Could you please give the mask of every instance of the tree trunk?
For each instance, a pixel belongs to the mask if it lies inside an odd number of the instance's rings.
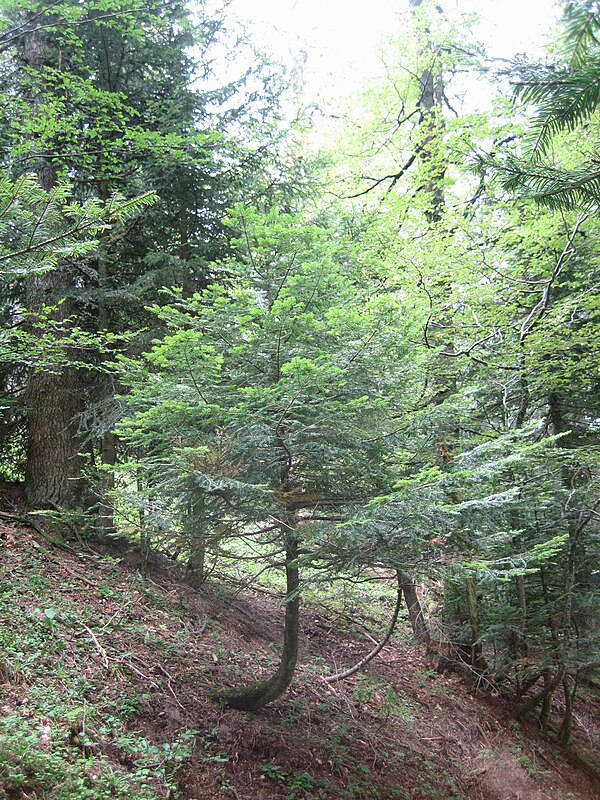
[[[572,733],[573,710],[574,702],[577,691],[577,676],[572,681],[572,685],[570,685],[569,677],[566,673],[562,683],[565,700],[565,709],[563,719],[558,734],[558,738],[561,744],[565,747],[569,745]]]
[[[72,509],[79,495],[79,480],[81,473],[81,459],[74,418],[79,409],[79,380],[76,371],[65,367],[57,367],[53,372],[30,371],[24,398],[27,412],[27,430],[25,489],[27,503],[33,507],[52,507],[56,505]],[[34,315],[42,312],[45,307],[55,307],[51,319],[61,323],[71,312],[67,302],[61,303],[68,294],[69,277],[64,265],[50,272],[32,276],[26,282],[26,298],[27,310]],[[34,71],[41,71],[49,63],[45,26],[38,20],[34,29],[23,36],[23,60]],[[31,152],[32,160],[40,185],[48,192],[56,182],[56,172],[51,161],[45,156]],[[38,107],[43,101],[40,88],[38,95],[33,98],[34,107]]]
[[[68,367],[57,366],[51,370],[39,371],[31,370],[28,377],[24,400],[27,416],[27,430],[25,491],[28,504],[35,508],[50,508],[56,506],[73,509],[81,495],[81,473],[82,461],[75,417],[81,409],[79,377],[77,371]],[[65,277],[60,267],[52,272],[29,278],[26,284],[26,298],[28,310],[34,320],[37,312],[41,313],[46,305],[56,306],[51,318],[59,324],[68,316],[67,302],[57,305],[66,293]],[[67,350],[65,357],[70,357]]]
[[[431,643],[431,638],[424,616],[414,581],[404,572],[400,571],[401,588],[407,608],[410,622],[415,637],[421,642],[429,646]]]
[[[443,216],[445,204],[443,182],[447,168],[447,159],[441,155],[442,136],[445,128],[442,112],[444,97],[444,82],[439,62],[437,49],[432,46],[431,40],[427,34],[420,49],[420,55],[427,64],[419,77],[420,95],[418,105],[421,127],[423,135],[419,150],[419,157],[424,173],[424,192],[428,199],[429,205],[425,212],[426,219],[431,225],[440,222]],[[424,0],[410,0],[411,14],[415,15]]]
[[[101,427],[100,456],[102,467],[102,477],[97,486],[98,508],[98,527],[102,538],[115,532],[113,499],[111,495],[115,487],[115,477],[114,468],[117,462],[117,438],[114,432],[114,423],[110,416],[114,401],[115,389],[113,377],[101,374],[99,378],[100,384],[99,422]],[[97,322],[99,330],[110,330],[112,321],[109,307],[106,301],[106,296],[110,286],[110,269],[106,241],[101,241],[98,247],[97,256],[98,294]],[[99,194],[104,207],[109,201],[109,188],[106,180],[100,180],[99,185]],[[112,361],[106,352],[102,357],[102,361]],[[101,166],[104,158],[100,156]]]
[[[98,490],[98,527],[100,536],[105,537],[115,532],[114,513],[113,501],[111,497],[111,493],[115,487],[115,476],[113,470],[107,472],[103,471],[103,475]],[[106,431],[102,436],[100,457],[103,467],[112,466],[116,465],[116,437],[112,431]]]
[[[78,392],[78,383],[72,370],[65,369],[55,374],[34,373],[29,378],[25,398],[27,413],[28,433],[26,453],[25,492],[28,505],[34,508],[51,508],[57,506],[64,508],[73,508],[79,495],[79,483],[81,475],[81,459],[79,454],[76,430],[73,418],[77,410],[76,400]]]
[[[246,711],[256,711],[279,697],[287,690],[294,676],[298,653],[299,613],[300,600],[299,595],[298,544],[295,526],[285,532],[286,562],[286,604],[283,647],[280,663],[277,671],[270,679],[258,682],[248,687],[225,692],[218,695],[217,699],[228,707]]]
[[[206,577],[205,570],[206,544],[206,517],[207,513],[205,495],[192,481],[189,487],[186,502],[184,529],[185,540],[190,553],[186,567],[186,581],[192,588],[199,590]]]
[[[206,577],[205,568],[206,544],[206,537],[202,534],[197,535],[191,539],[191,550],[186,567],[186,583],[194,589],[199,590],[203,583]]]
[[[487,667],[483,654],[482,646],[480,640],[480,624],[478,604],[474,578],[470,577],[465,580],[468,613],[471,630],[471,663],[478,671],[483,672]]]

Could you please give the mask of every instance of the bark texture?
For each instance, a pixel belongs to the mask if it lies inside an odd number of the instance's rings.
[[[79,479],[81,472],[81,460],[74,418],[79,409],[79,382],[77,374],[73,369],[57,367],[46,371],[31,369],[24,398],[28,423],[25,490],[27,502],[34,507],[73,507],[79,494]],[[31,276],[26,283],[26,306],[33,319],[47,306],[56,307],[51,318],[61,323],[70,313],[69,302],[64,300],[69,294],[69,277],[66,265],[61,265],[51,272]],[[41,76],[45,67],[50,66],[46,27],[43,23],[45,17],[23,36],[22,53],[24,62],[38,77],[39,88],[33,99],[34,108],[39,108],[43,103]],[[56,182],[56,172],[50,159],[44,154],[36,153],[32,145],[30,163],[36,171],[40,185],[48,192]]]
[[[413,633],[419,641],[429,646],[431,643],[431,637],[424,617],[415,582],[404,572],[400,570],[400,584],[402,592],[406,605]]]

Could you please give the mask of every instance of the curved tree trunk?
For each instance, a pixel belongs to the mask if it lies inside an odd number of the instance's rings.
[[[280,663],[277,671],[270,679],[259,681],[252,685],[218,694],[217,699],[227,707],[247,711],[256,711],[279,697],[287,690],[294,676],[298,653],[299,613],[300,600],[299,594],[298,541],[294,525],[285,532],[286,564],[286,603],[283,648]]]

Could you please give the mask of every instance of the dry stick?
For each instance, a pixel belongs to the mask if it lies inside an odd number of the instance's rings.
[[[77,527],[69,522],[64,522],[78,543],[80,545],[86,548],[90,552],[97,556],[98,556],[98,552],[94,550],[86,542],[82,540],[81,536]],[[55,503],[51,503],[54,510],[61,514],[65,514],[65,510],[59,505]]]
[[[166,677],[167,681],[167,687],[177,704],[181,709],[185,711],[185,708],[179,700],[172,687],[171,683],[174,679],[159,663],[157,665],[158,670]]]
[[[328,676],[323,679],[326,683],[334,683],[351,676],[361,670],[367,664],[377,656],[379,652],[383,649],[391,637],[396,625],[402,601],[401,577],[400,572],[396,572],[398,585],[396,605],[389,625],[383,638],[370,653],[369,653],[360,661],[349,669],[331,676]]]
[[[121,657],[118,661],[121,665],[131,670],[136,674],[141,677],[145,680],[149,682],[149,684],[154,686],[158,688],[158,684],[149,677],[136,668],[131,662],[123,660],[125,659]]]
[[[65,564],[53,558],[51,554],[44,550],[43,551],[50,560],[57,564],[60,568],[78,580],[93,588],[97,590],[99,589],[98,584],[65,565]]]
[[[99,642],[95,635],[91,629],[84,624],[83,627],[87,633],[88,633],[99,652],[102,657],[103,662],[105,667],[109,670],[109,660],[106,652]]]
[[[156,667],[167,679],[167,687],[169,691],[178,705],[183,711],[185,708],[177,697],[172,687],[171,682],[174,678],[158,663]],[[139,656],[132,654],[130,657],[135,659],[151,672],[153,667],[142,660]],[[136,671],[133,665],[129,664],[135,672]]]

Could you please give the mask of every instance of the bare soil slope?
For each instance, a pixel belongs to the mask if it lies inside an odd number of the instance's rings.
[[[276,665],[283,609],[265,594],[236,596],[224,586],[209,585],[201,594],[187,588],[177,567],[158,555],[150,559],[147,578],[141,578],[139,555],[125,552],[95,552],[77,545],[63,550],[27,527],[0,523],[0,799],[177,798],[184,800],[234,797],[240,800],[387,799],[591,800],[600,796],[592,764],[598,743],[598,699],[590,690],[578,717],[574,752],[563,753],[532,726],[516,722],[509,705],[499,697],[472,694],[455,676],[438,676],[404,629],[365,672],[339,684],[327,685],[320,676],[355,662],[371,648],[368,619],[349,608],[333,616],[305,605],[301,664],[293,689],[282,699],[255,716],[221,709],[210,698],[214,689],[249,682]]]

